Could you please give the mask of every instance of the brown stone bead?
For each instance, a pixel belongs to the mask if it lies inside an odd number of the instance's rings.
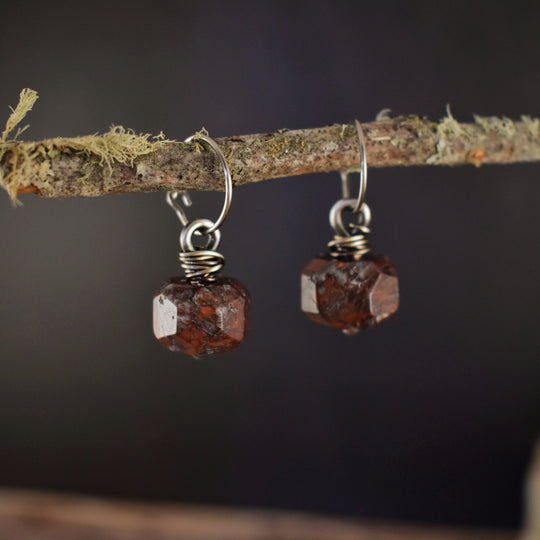
[[[169,350],[183,352],[196,358],[200,358],[216,353],[228,352],[237,348],[244,338],[247,330],[250,299],[249,294],[245,287],[235,279],[219,277],[212,281],[198,282],[179,277],[169,279],[153,298],[153,324],[155,337]]]
[[[368,253],[359,258],[349,255],[335,258],[328,254],[321,255],[311,260],[303,270],[301,279],[302,303],[302,310],[311,320],[343,330],[347,334],[352,335],[361,329],[375,326],[397,311],[399,302],[398,280],[396,269],[388,257]]]

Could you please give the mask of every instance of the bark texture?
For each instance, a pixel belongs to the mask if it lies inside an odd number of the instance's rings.
[[[224,190],[219,162],[211,151],[204,150],[195,142],[189,144],[173,141],[162,142],[156,151],[135,157],[124,163],[106,159],[74,142],[78,139],[63,138],[33,142],[12,142],[5,145],[0,163],[6,188],[12,194],[34,192],[46,197],[95,196],[113,193],[146,192],[172,190]],[[519,122],[497,117],[475,117],[475,123],[460,124],[450,115],[438,122],[418,117],[379,117],[377,121],[364,124],[368,167],[384,167],[422,165],[449,165],[527,162],[540,161],[540,120],[524,116]],[[344,125],[340,124],[313,129],[289,130],[216,139],[228,160],[235,185],[288,176],[359,168],[360,151],[354,124]]]

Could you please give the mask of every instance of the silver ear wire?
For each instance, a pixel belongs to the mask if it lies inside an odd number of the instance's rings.
[[[205,234],[211,234],[220,228],[224,221],[229,211],[232,199],[232,193],[233,189],[231,172],[227,161],[222,151],[219,146],[213,139],[208,136],[200,134],[195,134],[185,139],[185,143],[196,141],[202,141],[216,154],[223,168],[225,184],[225,197],[222,209],[218,218]],[[167,193],[166,200],[169,205],[176,213],[183,226],[188,225],[189,220],[182,205],[189,207],[193,204],[187,191],[171,191]]]
[[[221,269],[225,262],[223,255],[216,251],[219,245],[221,237],[219,229],[223,223],[230,209],[233,188],[231,172],[227,161],[222,151],[217,143],[207,135],[196,134],[187,138],[184,142],[201,141],[216,154],[222,166],[225,184],[225,198],[221,212],[215,222],[208,219],[198,219],[190,222],[185,211],[185,207],[189,207],[193,204],[187,191],[169,191],[166,196],[166,202],[174,210],[183,226],[180,236],[181,251],[179,256],[182,267],[188,279],[199,279],[212,280]],[[194,245],[192,238],[194,234],[199,236],[204,235],[208,236],[206,247],[198,247]]]
[[[360,174],[359,191],[357,199],[353,206],[352,213],[356,214],[359,213],[362,206],[365,200],[365,196],[367,187],[367,174],[368,176],[365,142],[363,130],[359,121],[355,119],[355,124],[360,148],[361,158],[359,176]],[[342,199],[351,199],[349,181],[350,170],[340,171],[342,183]]]
[[[335,233],[334,239],[328,244],[331,254],[336,257],[346,254],[354,254],[358,256],[368,253],[370,249],[368,239],[370,231],[369,226],[371,219],[371,211],[365,200],[367,184],[367,164],[364,134],[360,122],[355,119],[355,124],[361,153],[359,188],[357,200],[350,197],[349,175],[351,171],[341,171],[342,191],[342,197],[332,207],[329,214],[330,224]],[[344,225],[342,213],[347,210],[359,216],[358,223]]]
[[[201,141],[207,144],[214,152],[217,156],[222,166],[224,175],[225,185],[225,197],[223,206],[220,214],[218,218],[210,229],[206,231],[207,234],[211,234],[221,227],[228,213],[231,204],[233,187],[232,182],[232,178],[229,165],[225,156],[217,143],[213,139],[208,136],[200,134],[196,134],[187,138],[184,142],[188,143],[192,141]]]

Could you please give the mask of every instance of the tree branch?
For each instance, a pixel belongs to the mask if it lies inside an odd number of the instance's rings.
[[[157,140],[155,150],[139,155],[127,147],[109,157],[106,142],[99,151],[83,142],[91,137],[70,139],[60,138],[34,142],[8,142],[3,145],[0,164],[4,185],[11,194],[34,192],[46,197],[95,196],[111,193],[146,192],[170,190],[223,190],[223,181],[219,163],[212,152],[203,151],[199,144]],[[417,117],[380,117],[377,121],[363,124],[366,143],[367,160],[370,167],[385,167],[419,165],[450,165],[525,162],[540,161],[540,120],[525,116],[519,121],[495,117],[475,117],[475,123],[460,124],[450,115],[439,122]],[[340,125],[298,130],[281,130],[276,132],[216,139],[228,160],[235,186],[273,178],[357,168],[361,158],[354,124]],[[117,155],[127,156],[121,163]],[[100,142],[100,137],[93,137],[92,142]]]

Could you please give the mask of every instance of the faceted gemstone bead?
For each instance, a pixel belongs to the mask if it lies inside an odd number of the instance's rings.
[[[347,334],[352,335],[362,328],[373,327],[397,311],[399,302],[398,279],[396,269],[388,257],[368,253],[357,259],[352,254],[335,258],[328,254],[321,255],[311,260],[303,270],[301,279],[302,303],[302,310],[311,320],[343,330]]]
[[[153,298],[153,327],[156,338],[167,348],[172,351],[180,351],[197,358],[217,353],[228,352],[237,348],[244,338],[247,330],[250,299],[249,294],[245,287],[235,279],[219,277],[212,281],[199,282],[178,277],[169,279]]]

